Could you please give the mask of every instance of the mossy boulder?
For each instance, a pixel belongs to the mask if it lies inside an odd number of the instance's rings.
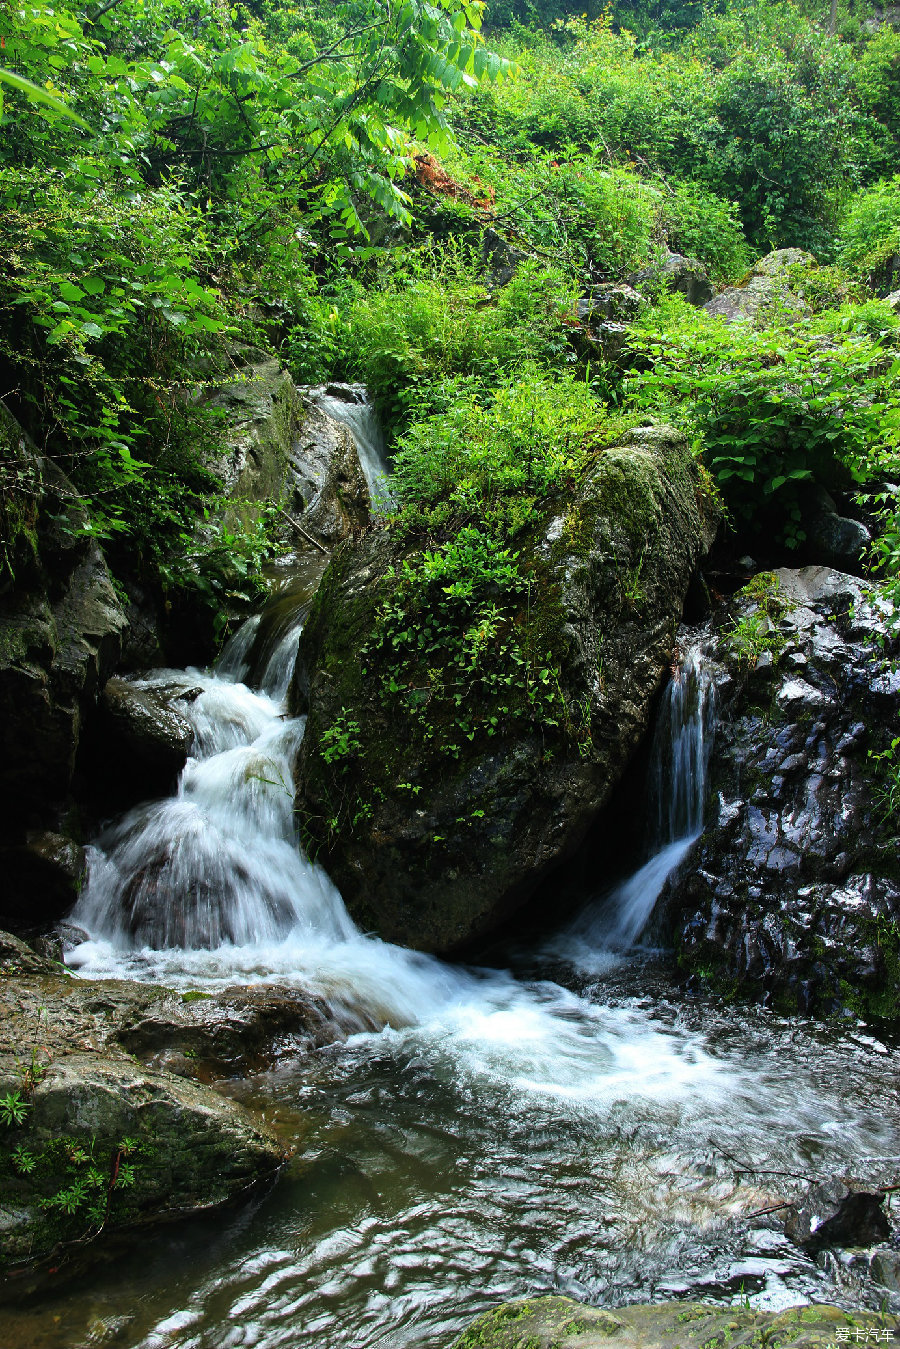
[[[285,1160],[286,1148],[259,1114],[214,1091],[208,1081],[268,1063],[287,1036],[293,1049],[330,1042],[336,1037],[325,1007],[296,988],[235,988],[200,997],[130,981],[87,981],[69,976],[56,962],[40,956],[16,938],[0,932],[0,1013],[5,1031],[0,1060],[0,1202],[0,1274],[8,1276],[7,1291],[29,1286],[52,1266],[79,1265],[94,1251],[98,1237],[172,1220],[244,1197],[251,1187],[272,1177]]]
[[[836,1307],[824,1305],[796,1307],[779,1312],[758,1311],[743,1307],[721,1307],[688,1301],[628,1306],[604,1311],[558,1296],[547,1296],[502,1305],[478,1318],[455,1343],[454,1349],[725,1349],[775,1349],[833,1349],[841,1329],[841,1339],[863,1339],[869,1331],[874,1341],[876,1331],[889,1338],[897,1333],[897,1317],[866,1312],[848,1313]]]
[[[8,471],[32,482],[34,493],[33,523],[14,542],[13,565],[21,565],[13,584],[0,595],[0,797],[4,802],[0,840],[23,844],[26,828],[57,828],[68,802],[83,725],[118,657],[127,622],[103,555],[94,541],[83,535],[87,521],[71,483],[52,462],[41,456],[9,415],[0,408],[0,449]],[[33,919],[41,918],[41,895],[35,892]]]
[[[800,314],[807,312],[809,307],[796,289],[796,274],[798,269],[817,268],[816,260],[811,254],[796,248],[778,249],[760,259],[738,286],[729,287],[703,305],[705,311],[730,323],[738,321],[753,322],[759,317],[769,316],[776,307]]]
[[[492,684],[479,684],[448,699],[450,649],[437,640],[420,673],[426,691],[396,685],[388,642],[372,643],[387,604],[399,626],[397,578],[412,545],[389,529],[376,530],[335,553],[303,634],[292,697],[295,711],[309,714],[297,769],[297,806],[305,846],[328,868],[359,924],[389,940],[431,951],[452,951],[497,927],[531,895],[539,881],[576,849],[608,801],[648,726],[656,692],[673,653],[675,632],[692,575],[715,530],[714,513],[686,441],[669,427],[643,427],[602,451],[579,486],[547,503],[519,546],[520,591],[486,639],[513,656]],[[428,623],[427,613],[409,620]]]

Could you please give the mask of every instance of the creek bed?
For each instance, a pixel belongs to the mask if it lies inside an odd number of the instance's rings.
[[[107,1344],[140,1349],[283,1349],[446,1349],[473,1315],[502,1299],[555,1290],[605,1306],[683,1296],[774,1309],[810,1300],[879,1308],[887,1293],[849,1270],[838,1281],[783,1236],[777,1214],[748,1221],[745,1216],[803,1188],[797,1177],[823,1178],[848,1170],[865,1176],[871,1159],[900,1153],[896,1047],[848,1025],[833,1028],[702,1001],[685,1002],[658,963],[621,960],[578,992],[486,971],[480,991],[418,1026],[361,1036],[302,1060],[285,1055],[276,1071],[229,1085],[232,1094],[264,1110],[296,1145],[296,1157],[272,1191],[241,1209],[145,1237],[132,1251],[29,1307],[0,1309],[0,1342],[21,1349],[70,1349]]]

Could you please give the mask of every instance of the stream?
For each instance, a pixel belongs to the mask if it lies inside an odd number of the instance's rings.
[[[447,1349],[473,1315],[502,1299],[551,1290],[605,1305],[687,1295],[774,1309],[810,1300],[878,1307],[886,1296],[857,1269],[812,1260],[770,1220],[745,1217],[778,1201],[798,1177],[823,1178],[900,1153],[896,1097],[897,1048],[852,1025],[834,1028],[685,996],[674,984],[663,957],[638,945],[663,884],[701,830],[705,771],[716,717],[710,680],[694,655],[687,652],[663,702],[652,760],[647,848],[635,872],[612,888],[598,877],[597,896],[566,927],[527,951],[510,952],[507,969],[460,967],[359,933],[332,882],[297,849],[292,810],[291,767],[305,724],[284,711],[304,606],[286,590],[262,619],[252,619],[233,638],[213,671],[158,671],[141,682],[183,686],[196,740],[175,796],[143,804],[109,826],[90,851],[90,880],[71,919],[91,936],[67,958],[82,978],[126,977],[197,990],[264,980],[294,985],[328,1002],[340,1041],[309,1056],[284,1051],[276,1070],[224,1085],[233,1096],[263,1109],[297,1153],[277,1185],[241,1208],[164,1231],[38,1305],[0,1309],[0,1343],[34,1349],[113,1344],[133,1349],[277,1349]]]

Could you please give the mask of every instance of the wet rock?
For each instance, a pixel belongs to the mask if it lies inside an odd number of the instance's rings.
[[[61,975],[59,967],[8,934],[0,934],[0,1009],[5,1039],[0,1051],[0,1097],[10,1092],[25,1103],[19,1121],[0,1135],[0,1251],[6,1264],[31,1270],[52,1252],[55,1267],[85,1248],[100,1226],[108,1233],[168,1220],[225,1203],[272,1176],[284,1160],[285,1149],[260,1116],[212,1090],[207,1080],[268,1063],[281,1046],[295,1053],[336,1038],[325,1008],[296,989],[240,988],[211,996],[182,993],[128,981],[85,981]],[[87,1203],[68,1214],[42,1202],[87,1177],[90,1165],[98,1175],[93,1212]],[[131,1184],[118,1186],[116,1178],[123,1163],[134,1170]],[[24,1171],[14,1160],[18,1148],[35,1160]]]
[[[835,1212],[817,1223],[812,1229],[807,1243],[812,1250],[826,1247],[870,1247],[890,1236],[891,1226],[884,1210],[885,1194],[858,1191],[849,1194],[840,1201]]]
[[[27,831],[25,843],[0,850],[0,869],[2,873],[2,910],[6,920],[21,929],[43,921],[53,921],[67,914],[76,902],[86,876],[86,858],[83,848],[67,836],[44,830]]]
[[[759,582],[753,583],[683,642],[698,640],[719,684],[721,714],[709,766],[706,828],[687,867],[664,895],[665,925],[684,969],[705,971],[722,989],[771,1000],[782,1009],[826,1015],[844,1010],[883,1018],[900,1015],[900,886],[896,877],[895,835],[880,804],[875,765],[869,754],[890,741],[900,707],[900,681],[885,664],[880,644],[889,636],[876,588],[857,578],[822,566],[775,572],[776,596],[766,629],[760,621]],[[756,630],[763,649],[741,653],[736,635]],[[765,680],[755,677],[755,666],[764,653],[771,658]]]
[[[193,726],[181,709],[198,691],[185,688],[183,684],[151,683],[113,676],[105,685],[94,730],[98,777],[105,772],[115,785],[118,810],[133,801],[170,794],[186,762],[194,737]]]
[[[833,1349],[838,1329],[846,1328],[846,1339],[853,1331],[885,1330],[890,1338],[897,1318],[866,1312],[847,1313],[832,1306],[795,1307],[778,1313],[684,1301],[619,1307],[611,1311],[592,1307],[556,1295],[503,1304],[476,1319],[457,1341],[453,1349],[555,1349],[563,1345],[572,1349],[706,1349],[713,1345],[746,1346],[778,1345],[800,1349]]]
[[[368,408],[366,392],[361,384],[331,384],[324,386],[309,386],[298,389],[306,414],[301,435],[291,454],[294,508],[300,524],[330,549],[368,524],[374,504],[353,434],[349,426],[336,418],[330,410],[336,402],[358,412]]]
[[[840,515],[833,499],[823,487],[815,487],[803,512],[803,523],[807,538],[807,548],[815,554],[817,560],[832,566],[857,572],[862,568],[867,550],[871,542],[871,534],[863,522]]]
[[[345,426],[317,407],[316,388],[295,388],[289,375],[275,358],[248,348],[247,359],[230,380],[206,389],[200,401],[221,415],[223,424],[222,451],[212,467],[222,476],[230,499],[228,513],[244,520],[257,517],[260,502],[284,502],[288,513],[284,531],[296,547],[332,547],[368,519],[371,503],[352,435]],[[347,399],[359,401],[365,395],[359,386],[341,386]]]
[[[577,497],[551,509],[529,545],[533,580],[530,604],[547,606],[547,623],[561,654],[561,690],[568,706],[578,707],[582,739],[551,742],[533,722],[507,717],[499,694],[495,734],[474,738],[459,758],[440,757],[423,770],[422,747],[408,718],[390,715],[374,671],[362,677],[359,658],[390,585],[389,569],[402,559],[404,543],[379,531],[335,554],[303,633],[292,698],[295,709],[310,712],[297,770],[297,806],[307,840],[338,885],[357,922],[389,940],[433,951],[448,951],[495,927],[528,898],[543,875],[574,850],[607,802],[647,726],[663,670],[671,659],[673,629],[697,561],[709,543],[715,526],[697,489],[696,469],[683,439],[668,427],[644,427],[605,451]],[[358,752],[334,765],[322,737],[340,716],[357,726]],[[335,800],[355,802],[351,829],[330,829]]]
[[[24,846],[27,829],[58,829],[69,800],[83,725],[95,704],[99,691],[118,659],[126,620],[98,545],[81,534],[87,522],[70,482],[50,461],[40,456],[7,412],[0,407],[0,433],[6,451],[20,462],[22,472],[32,471],[39,487],[31,538],[33,553],[16,586],[0,594],[0,796],[5,804],[0,836],[10,846]],[[16,900],[0,892],[0,914]]]
[[[816,259],[801,249],[789,248],[774,251],[758,261],[750,271],[742,285],[726,289],[703,306],[707,313],[723,318],[726,322],[751,321],[763,312],[771,309],[776,305],[800,313],[807,309],[805,302],[791,289],[786,270],[793,266],[816,267]]]

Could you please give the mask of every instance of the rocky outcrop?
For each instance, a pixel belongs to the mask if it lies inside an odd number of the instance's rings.
[[[107,681],[102,693],[94,735],[97,779],[105,778],[120,811],[130,802],[168,794],[174,789],[179,774],[184,767],[194,738],[193,726],[184,712],[185,705],[196,697],[201,689],[186,687],[183,679],[169,682],[147,681],[114,677]]]
[[[2,911],[6,920],[21,929],[62,918],[72,909],[86,879],[87,867],[85,850],[70,837],[48,830],[28,830],[23,840],[0,848],[0,869],[2,873]]]
[[[565,1297],[548,1296],[503,1304],[478,1318],[456,1342],[454,1349],[707,1349],[714,1345],[727,1345],[737,1349],[764,1349],[775,1344],[787,1349],[832,1349],[838,1339],[875,1339],[876,1330],[889,1339],[897,1332],[897,1317],[867,1312],[849,1312],[827,1305],[796,1307],[780,1312],[757,1311],[746,1307],[723,1307],[688,1301],[628,1306],[607,1310],[584,1305]]]
[[[817,267],[816,259],[810,254],[797,248],[787,248],[774,251],[757,262],[740,285],[726,289],[703,305],[706,312],[722,318],[727,322],[752,321],[760,315],[772,311],[775,306],[799,313],[805,312],[808,306],[792,287],[788,269],[795,267]]]
[[[10,842],[24,841],[25,828],[57,828],[68,801],[83,724],[119,656],[126,619],[98,544],[81,533],[87,523],[72,485],[54,465],[40,456],[8,414],[0,407],[0,434],[4,439],[4,452],[15,456],[24,472],[30,465],[40,486],[39,506],[34,525],[34,548],[30,569],[0,599],[0,797],[5,802],[1,831]]]
[[[881,648],[890,642],[875,588],[856,578],[821,567],[774,572],[771,581],[758,577],[694,637],[713,669],[720,695],[720,719],[709,769],[706,828],[689,863],[664,900],[666,922],[683,968],[723,989],[769,1000],[785,1011],[831,1013],[845,1009],[871,1016],[900,1016],[900,894],[895,821],[890,818],[885,788],[891,783],[871,756],[884,750],[895,735],[900,704],[900,678]]]
[[[285,1148],[261,1116],[211,1089],[208,1080],[267,1065],[278,1048],[297,1052],[335,1039],[326,1008],[296,989],[260,987],[228,989],[216,994],[179,992],[128,981],[83,981],[70,977],[16,938],[0,933],[0,1014],[4,1027],[4,1046],[0,1051],[0,1099],[8,1104],[0,1128],[0,1255],[5,1273],[28,1279],[43,1266],[78,1258],[97,1235],[165,1221],[226,1203],[273,1175],[285,1159]]]
[[[643,283],[664,281],[672,291],[684,296],[687,302],[697,307],[702,307],[712,300],[715,291],[707,273],[700,263],[675,252],[666,251],[659,264],[645,269],[631,277],[632,284],[639,287]]]
[[[286,512],[286,532],[293,535],[294,546],[332,547],[367,520],[372,505],[351,432],[317,405],[316,389],[298,389],[277,359],[250,348],[238,353],[242,361],[231,380],[205,389],[201,403],[223,419],[220,455],[210,466],[222,477],[229,499],[228,513],[242,519],[255,518],[262,502],[279,502]],[[362,397],[355,386],[333,386],[349,392],[351,400]]]
[[[360,659],[409,546],[387,531],[376,531],[334,556],[303,634],[293,697],[295,710],[310,713],[297,771],[297,804],[306,845],[324,862],[360,925],[390,940],[432,951],[452,951],[495,927],[526,900],[543,876],[575,849],[608,800],[647,726],[655,693],[672,654],[674,631],[693,571],[710,540],[713,524],[686,441],[669,428],[639,428],[600,455],[586,482],[571,496],[550,503],[522,549],[521,564],[530,580],[522,611],[526,642],[539,640],[559,656],[555,672],[537,667],[535,677],[552,681],[557,730],[510,714],[509,705],[520,691],[506,683],[491,695],[479,730],[453,754],[432,754],[416,734],[412,718],[392,709],[390,689],[371,662],[363,676]],[[522,688],[528,676],[522,668],[514,678]]]

